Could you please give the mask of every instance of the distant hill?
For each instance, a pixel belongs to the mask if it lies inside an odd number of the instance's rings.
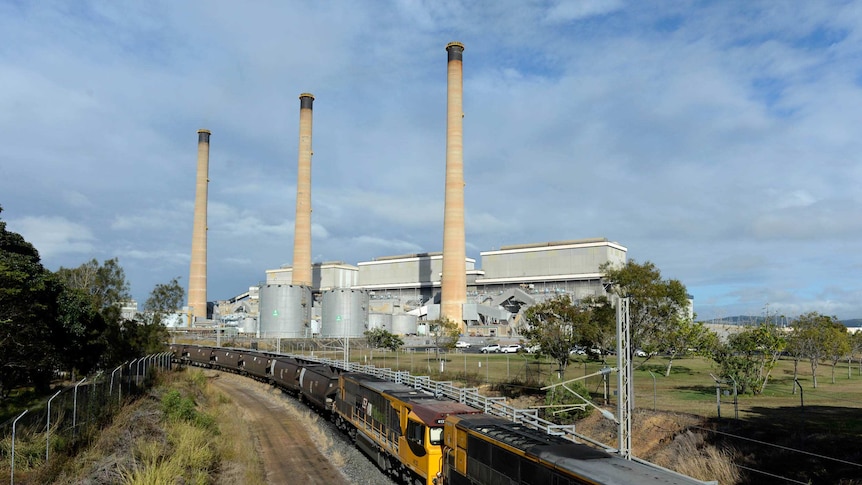
[[[741,315],[737,316],[733,316],[720,319],[706,321],[703,323],[712,323],[728,325],[758,325],[764,323],[766,319],[762,316],[756,316]],[[842,320],[839,322],[848,327],[862,327],[862,318],[853,319]],[[784,324],[786,322],[782,321],[778,323]]]

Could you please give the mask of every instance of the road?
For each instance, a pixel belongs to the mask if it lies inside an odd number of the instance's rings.
[[[308,420],[287,409],[290,404],[285,402],[280,396],[274,396],[270,387],[245,377],[219,372],[211,382],[226,395],[233,399],[247,414],[248,424],[257,440],[255,445],[261,455],[266,475],[267,483],[275,484],[330,485],[346,485],[350,484],[336,467],[318,449],[309,433]]]

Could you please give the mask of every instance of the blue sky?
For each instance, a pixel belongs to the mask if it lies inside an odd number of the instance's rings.
[[[695,297],[695,312],[704,319],[743,314],[820,312],[844,318],[862,317],[860,184],[862,180],[862,4],[855,2],[414,1],[273,2],[69,2],[0,0],[0,200],[8,227],[35,244],[49,269],[118,257],[141,303],[156,283],[188,279],[198,128],[211,129],[208,298],[228,298],[265,279],[265,270],[291,262],[300,92],[314,93],[313,259],[354,263],[379,256],[441,250],[445,153],[446,43],[464,42],[466,237],[469,257],[510,244],[604,237],[628,247],[630,259],[655,262],[665,277],[680,279]]]

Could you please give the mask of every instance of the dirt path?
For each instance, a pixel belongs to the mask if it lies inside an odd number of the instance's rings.
[[[284,404],[278,402],[272,395],[268,394],[262,384],[241,376],[223,373],[213,373],[212,384],[234,400],[241,408],[256,440],[255,446],[261,455],[268,483],[276,484],[329,485],[345,485],[349,484],[338,470],[320,453],[306,430],[307,425],[285,410]]]

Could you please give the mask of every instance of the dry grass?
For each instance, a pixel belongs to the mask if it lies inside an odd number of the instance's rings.
[[[42,474],[41,478],[31,483],[80,484],[166,484],[183,483],[187,484],[236,483],[259,485],[266,483],[261,462],[254,449],[245,445],[254,441],[242,420],[242,413],[232,401],[208,385],[208,379],[201,370],[166,374],[162,383],[147,396],[125,407],[91,447],[64,463],[61,471]],[[162,398],[171,388],[194,402],[195,415],[205,419],[167,419]]]
[[[262,461],[256,447],[248,445],[255,442],[255,438],[245,420],[247,415],[246,411],[236,406],[230,398],[208,386],[207,391],[216,405],[212,412],[223,436],[230,439],[220,439],[216,441],[216,447],[220,458],[219,473],[214,483],[261,485],[266,484],[265,473]]]
[[[712,445],[706,443],[702,434],[686,431],[674,438],[671,444],[662,448],[649,458],[652,462],[664,467],[701,480],[717,481],[718,483],[731,484],[738,483],[741,477],[740,470],[734,464],[734,458],[732,453],[726,450],[719,449]]]

